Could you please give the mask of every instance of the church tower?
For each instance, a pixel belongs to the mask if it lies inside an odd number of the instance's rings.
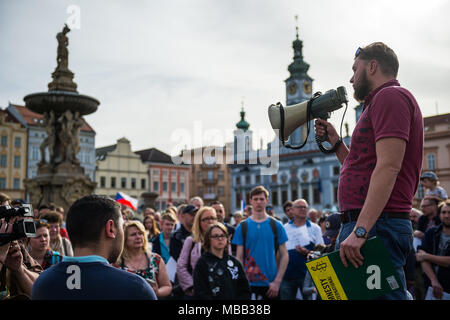
[[[252,132],[253,131],[249,130],[250,125],[245,119],[245,113],[243,105],[240,113],[241,119],[237,124],[236,122],[236,128],[237,128],[234,132],[234,161],[244,162],[249,159],[250,152],[253,151],[252,147],[253,143],[252,138]]]
[[[310,65],[304,61],[302,52],[303,44],[301,40],[299,40],[298,27],[297,23],[296,30],[296,38],[293,42],[294,55],[293,62],[287,67],[290,75],[285,81],[286,85],[286,106],[297,104],[309,100],[312,96],[312,83],[313,79],[307,74]],[[297,145],[303,142],[307,131],[305,124],[294,131],[291,135],[289,141],[291,145]],[[313,121],[311,120],[310,128],[313,133]],[[294,17],[298,20],[298,16]],[[313,134],[311,138],[315,138]]]

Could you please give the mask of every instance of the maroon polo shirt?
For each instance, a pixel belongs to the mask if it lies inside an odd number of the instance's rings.
[[[383,211],[388,212],[409,212],[412,207],[412,201],[417,189],[419,182],[423,156],[423,143],[424,139],[423,120],[420,109],[413,95],[407,90],[401,87],[397,80],[392,80],[371,91],[365,100],[364,109],[352,135],[349,153],[344,162],[341,170],[338,191],[339,209],[343,211],[354,209],[362,209],[366,198],[372,173],[377,163],[375,143],[382,138],[394,137],[402,139],[407,143],[401,169],[398,175],[391,195]]]

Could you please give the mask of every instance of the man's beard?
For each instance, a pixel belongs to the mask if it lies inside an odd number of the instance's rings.
[[[114,244],[109,253],[108,258],[108,262],[113,263],[115,263],[121,254],[123,249],[123,244],[122,239],[117,239],[116,237],[115,241],[116,240]]]
[[[360,80],[358,86],[355,86],[354,91],[354,98],[358,101],[363,101],[370,92],[371,91],[370,86],[369,80],[368,80],[366,71],[364,71]]]

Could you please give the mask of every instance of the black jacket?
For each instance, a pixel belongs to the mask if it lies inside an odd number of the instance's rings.
[[[197,263],[193,273],[194,287],[194,298],[200,300],[250,300],[251,294],[250,287],[241,263],[236,258],[225,253],[222,259],[209,252],[205,252],[200,258]]]
[[[170,249],[169,247],[170,255],[177,261],[180,255],[184,242],[187,237],[191,235],[191,233],[185,229],[183,225],[181,225],[179,229],[172,233],[170,243]]]

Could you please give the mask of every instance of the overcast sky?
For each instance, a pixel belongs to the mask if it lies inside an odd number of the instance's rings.
[[[231,141],[231,134],[240,118],[242,102],[258,147],[261,137],[266,145],[273,137],[267,114],[268,105],[280,101],[285,104],[285,79],[289,77],[287,69],[293,58],[292,42],[295,38],[295,15],[299,16],[299,36],[303,43],[304,60],[311,65],[308,74],[314,79],[313,92],[324,91],[344,85],[350,98],[354,92],[349,82],[354,53],[357,48],[378,41],[383,41],[395,50],[400,60],[399,81],[415,95],[424,116],[450,112],[450,1],[440,0],[417,1],[413,0],[382,1],[348,0],[341,1],[325,0],[195,0],[71,1],[53,0],[23,1],[1,0],[0,5],[0,107],[5,108],[9,102],[24,105],[23,97],[31,93],[46,91],[56,64],[57,35],[67,21],[74,26],[69,35],[69,67],[74,73],[79,93],[97,98],[101,103],[96,113],[84,117],[96,132],[96,148],[113,144],[121,137],[129,138],[134,150],[155,147],[172,155],[185,145],[216,144]],[[351,98],[345,120],[353,130],[355,123],[355,100]],[[343,108],[333,113],[331,122],[338,126],[343,113]],[[216,138],[207,140],[207,133],[214,133]]]

